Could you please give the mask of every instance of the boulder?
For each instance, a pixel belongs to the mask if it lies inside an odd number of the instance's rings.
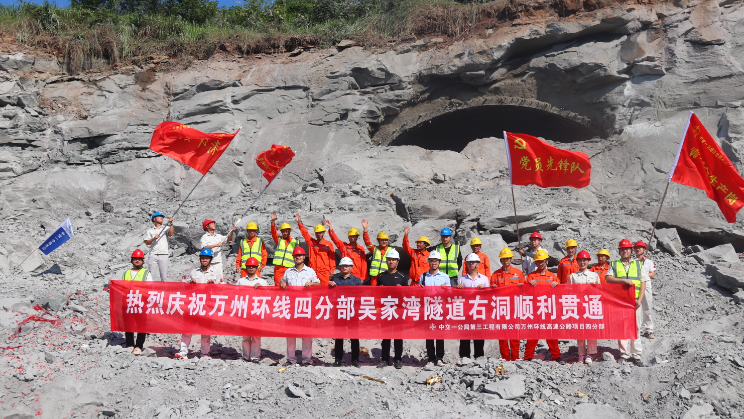
[[[703,404],[694,405],[686,412],[682,419],[702,419],[710,417],[714,412],[714,408],[711,404],[705,403],[701,403]]]
[[[601,404],[583,403],[575,406],[572,414],[567,416],[567,419],[594,419],[598,418],[607,419],[623,419],[626,417],[613,407],[607,404]]]
[[[738,255],[731,244],[725,244],[719,246],[713,247],[703,251],[693,254],[692,257],[700,263],[705,265],[705,264],[722,262],[733,263],[740,263]]]
[[[683,247],[681,240],[677,231],[675,228],[667,228],[665,229],[660,229],[656,230],[656,234],[658,245],[661,249],[673,256],[678,256],[681,254]]]
[[[711,263],[706,266],[706,273],[712,276],[714,280],[718,285],[733,291],[737,292],[744,287],[744,263],[737,262],[735,263]]]
[[[484,390],[487,393],[499,395],[502,399],[511,400],[518,398],[523,397],[525,393],[525,376],[521,375],[515,375],[507,379],[485,385]]]
[[[716,246],[727,243],[731,243],[738,252],[744,252],[744,232],[733,229],[723,222],[711,218],[705,214],[691,207],[664,207],[659,217],[657,228],[676,228],[679,235],[687,244],[698,244],[708,246]],[[657,214],[658,208],[649,208],[635,215],[653,223]]]

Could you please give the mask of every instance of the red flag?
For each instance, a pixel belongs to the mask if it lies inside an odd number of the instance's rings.
[[[669,180],[678,183],[705,191],[708,197],[716,202],[729,224],[736,222],[736,214],[744,205],[741,199],[744,195],[744,180],[715,140],[705,128],[693,112],[691,113]]]
[[[588,186],[590,182],[591,166],[587,153],[564,150],[554,147],[539,139],[530,135],[504,132],[505,141],[511,181],[511,185],[528,185],[533,184],[544,188],[568,186],[576,188],[582,188]]]
[[[260,152],[256,159],[258,166],[265,171],[263,176],[271,183],[278,173],[282,169],[290,163],[295,155],[289,146],[284,146],[273,144],[271,149]]]
[[[201,173],[206,174],[227,148],[233,138],[238,134],[239,130],[234,133],[204,133],[181,123],[166,120],[157,126],[152,137],[150,149],[155,152],[172,158],[191,167]]]

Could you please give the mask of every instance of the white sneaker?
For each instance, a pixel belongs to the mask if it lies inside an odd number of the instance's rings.
[[[462,357],[459,363],[461,365],[466,365],[471,363],[472,362],[470,358],[466,357]]]
[[[592,364],[593,360],[592,360],[591,356],[586,356],[585,361],[583,361],[587,364]]]
[[[443,360],[439,359],[436,364],[438,366],[444,366],[445,364]]]

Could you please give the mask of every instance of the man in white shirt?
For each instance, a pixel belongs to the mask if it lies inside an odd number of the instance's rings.
[[[203,249],[200,253],[200,267],[193,269],[190,273],[190,277],[188,282],[193,284],[198,283],[202,283],[213,284],[219,282],[222,278],[221,273],[211,266],[213,255],[211,249]],[[176,359],[187,359],[192,334],[182,334],[179,353],[174,354]],[[201,335],[201,356],[208,358],[210,353],[211,335]]]
[[[467,273],[459,279],[457,289],[470,288],[484,289],[490,285],[488,277],[478,272],[478,268],[481,260],[477,253],[470,253],[465,260]],[[465,364],[469,363],[471,354],[470,349],[470,340],[460,340],[459,354],[461,358],[461,364]],[[476,359],[484,356],[484,340],[473,340],[474,354],[474,358]]]
[[[268,283],[263,279],[258,276],[258,271],[259,263],[257,259],[253,257],[247,259],[245,264],[247,275],[238,279],[236,285],[241,286],[251,286],[257,289],[261,286],[268,286]],[[242,343],[243,357],[241,358],[245,361],[257,362],[260,360],[261,350],[261,337],[249,336],[244,336]]]
[[[306,252],[302,247],[298,246],[293,250],[293,258],[296,266],[287,269],[279,285],[284,290],[288,286],[294,286],[307,288],[311,286],[319,286],[321,284],[314,270],[305,265]],[[302,355],[301,364],[308,365],[312,363],[312,338],[302,338]],[[297,363],[296,352],[296,337],[287,337],[287,364],[293,365]]]
[[[169,250],[167,236],[168,237],[174,236],[173,217],[169,217],[169,226],[166,237],[161,238],[161,236],[166,230],[163,226],[164,216],[161,212],[156,212],[150,217],[155,226],[147,230],[144,239],[144,243],[149,246],[148,270],[152,273],[157,265],[160,281],[166,281],[169,262]]]
[[[652,279],[654,279],[656,269],[654,261],[649,258],[648,259],[647,246],[643,241],[639,241],[634,244],[634,250],[636,257],[642,264],[642,271],[648,278],[642,303],[643,318],[641,327],[646,330],[643,336],[649,339],[654,339],[655,337],[654,332],[653,334],[654,325],[652,317],[652,305],[653,301],[652,288]]]
[[[537,269],[534,257],[538,250],[543,250],[541,243],[543,238],[539,232],[533,232],[530,237],[530,249],[526,251],[520,247],[518,251],[522,257],[522,270],[525,277]]]
[[[233,240],[233,237],[235,226],[232,227],[228,236],[226,237],[220,234],[216,233],[216,222],[213,220],[205,220],[203,223],[203,229],[206,233],[201,237],[200,244],[200,249],[211,249],[214,257],[212,261],[212,265],[220,274],[220,279],[224,278],[224,260],[222,254],[222,245]]]
[[[429,270],[423,273],[419,279],[419,287],[440,287],[444,289],[451,286],[451,281],[449,276],[439,270],[442,256],[438,251],[434,250],[428,255]],[[426,339],[426,346],[428,362],[426,366],[444,366],[443,360],[445,353],[444,344],[444,340]]]

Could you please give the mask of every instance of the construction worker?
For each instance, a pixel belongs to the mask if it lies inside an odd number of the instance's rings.
[[[369,281],[365,282],[365,285],[377,286],[377,276],[382,272],[387,271],[386,258],[387,252],[392,249],[389,245],[389,235],[384,231],[379,232],[377,236],[378,246],[373,245],[369,236],[368,229],[368,222],[364,219],[362,219],[363,232],[363,239],[368,250],[372,257],[369,269]]]
[[[597,254],[598,263],[594,265],[590,268],[591,271],[597,273],[599,277],[602,284],[606,284],[605,276],[609,268],[609,264],[608,262],[611,257],[609,251],[605,249],[601,249]]]
[[[429,265],[428,260],[429,252],[427,249],[431,244],[430,239],[426,236],[420,236],[416,242],[416,249],[412,249],[410,246],[408,237],[410,230],[409,226],[404,228],[403,248],[409,256],[411,260],[411,265],[409,269],[410,286],[418,285],[420,276],[429,269]]]
[[[342,257],[348,257],[353,261],[354,265],[351,272],[353,275],[359,278],[366,278],[367,274],[367,270],[366,249],[357,241],[361,233],[355,228],[351,228],[348,232],[348,243],[342,242],[333,230],[330,220],[324,219],[323,223],[328,229],[329,235],[334,245],[340,250]]]
[[[526,282],[533,286],[543,286],[548,285],[552,287],[559,285],[558,277],[547,269],[547,264],[549,257],[547,251],[540,249],[535,254],[533,259],[536,265],[536,270],[529,274],[526,279]],[[561,355],[558,339],[546,339],[553,362],[554,361],[560,361]],[[539,340],[527,340],[526,344],[524,360],[531,360],[534,356],[534,352]]]
[[[257,289],[261,286],[268,286],[268,282],[258,275],[260,262],[255,257],[251,257],[244,261],[245,271],[246,275],[241,275],[237,281],[236,285],[241,286],[251,286]],[[261,350],[261,337],[249,336],[244,336],[242,340],[242,352],[243,350],[242,360],[248,362],[257,362],[260,360]]]
[[[465,262],[467,273],[458,279],[457,289],[470,288],[484,289],[489,286],[489,278],[480,272],[479,266],[481,263],[481,259],[477,253],[473,252],[466,257]],[[470,340],[460,340],[459,355],[461,358],[461,364],[466,364],[470,363]],[[473,340],[473,354],[475,359],[480,358],[484,356],[484,340]]]
[[[490,279],[491,273],[490,260],[486,254],[481,252],[482,244],[481,240],[476,237],[471,240],[470,245],[472,253],[476,254],[480,258],[480,262],[478,268],[478,272]],[[462,277],[467,273],[467,262],[462,269]]]
[[[227,237],[220,234],[216,233],[216,222],[212,220],[205,220],[203,223],[203,229],[206,233],[201,237],[200,244],[200,249],[211,249],[213,256],[211,267],[218,272],[220,277],[219,282],[224,284],[224,262],[222,254],[222,247],[225,242],[232,242],[234,231],[236,227],[232,226]]]
[[[123,273],[122,280],[127,281],[152,281],[152,277],[149,270],[143,269],[144,261],[144,254],[142,250],[137,249],[132,253],[131,258],[132,268]],[[135,337],[133,332],[125,332],[126,347],[130,347],[130,352],[134,355],[142,355],[143,347],[147,334],[145,333],[137,333],[136,342],[135,341]]]
[[[198,283],[203,283],[212,284],[220,282],[223,274],[211,265],[213,258],[213,251],[209,248],[205,248],[200,251],[199,260],[201,265],[191,271],[188,282],[193,284]],[[176,359],[187,359],[192,336],[191,334],[182,334],[179,353],[174,354]],[[211,335],[201,335],[201,357],[208,358],[210,354]]]
[[[525,282],[522,272],[511,264],[513,256],[513,252],[508,248],[503,248],[500,252],[499,257],[502,267],[493,273],[490,283],[492,287],[499,287],[512,285],[523,286]],[[518,340],[500,340],[499,345],[501,357],[507,361],[519,360],[520,341]]]
[[[280,228],[281,238],[279,238],[276,225],[277,215],[275,210],[271,215],[271,235],[276,247],[273,257],[274,273],[274,284],[278,286],[285,273],[286,269],[294,267],[293,251],[300,243],[291,237],[291,226],[287,223],[282,223]]]
[[[639,241],[634,244],[634,250],[636,257],[642,264],[642,271],[647,277],[646,285],[644,295],[642,302],[642,309],[643,313],[642,328],[645,329],[644,336],[649,339],[654,339],[655,337],[653,332],[654,324],[651,315],[653,299],[652,290],[652,279],[654,279],[656,267],[654,262],[648,257],[647,246],[643,241]]]
[[[348,257],[343,257],[339,263],[339,274],[333,277],[329,283],[329,287],[333,288],[337,286],[362,286],[362,281],[359,277],[352,275],[352,269],[354,265],[353,260]],[[342,361],[344,354],[344,339],[335,339],[335,346],[334,353],[335,361],[333,365],[336,367],[342,366]],[[359,359],[360,351],[360,346],[359,339],[350,339],[352,365],[357,368],[361,367]]]
[[[306,253],[302,247],[296,246],[293,251],[294,266],[286,270],[280,282],[279,286],[284,290],[289,286],[303,287],[307,288],[311,286],[318,286],[322,284],[313,269],[305,265]],[[302,353],[301,364],[308,365],[312,363],[312,338],[302,338]],[[296,338],[292,337],[287,337],[287,365],[295,365],[298,361],[296,357]]]
[[[377,286],[408,286],[408,278],[397,270],[400,257],[399,253],[393,248],[386,253],[386,260],[387,270],[378,275],[377,282]],[[383,368],[386,366],[394,365],[396,369],[402,369],[403,339],[393,339],[394,349],[394,363],[391,363],[390,356],[391,339],[383,339],[381,346],[381,361],[377,368]]]
[[[150,247],[149,251],[148,270],[152,272],[156,265],[160,281],[166,281],[169,264],[169,250],[167,238],[159,239],[165,231],[163,227],[164,215],[159,212],[155,212],[150,219],[154,223],[154,227],[147,230],[144,239],[144,243]],[[169,228],[167,232],[167,237],[170,237],[174,235],[173,217],[169,217]]]
[[[519,246],[518,251],[522,257],[522,272],[526,275],[528,275],[538,268],[537,267],[534,259],[535,254],[540,250],[544,250],[541,246],[543,238],[539,232],[534,232],[529,236],[530,244],[528,251],[523,249]]]
[[[419,280],[419,287],[440,287],[444,289],[451,286],[451,282],[449,276],[439,270],[442,256],[436,251],[431,251],[429,255],[429,270],[423,273]],[[435,365],[440,366],[444,365],[443,356],[444,358],[444,340],[426,340],[426,347],[429,367]]]
[[[589,252],[583,250],[577,254],[576,259],[579,267],[578,271],[570,274],[568,279],[567,284],[601,284],[601,281],[597,273],[590,271],[588,268],[591,258]],[[597,340],[593,339],[579,339],[577,342],[579,357],[578,362],[581,363],[591,364],[593,361],[592,355],[597,355]]]
[[[620,256],[620,260],[612,261],[605,277],[606,283],[618,283],[633,286],[635,290],[636,323],[639,330],[642,317],[642,311],[641,307],[644,294],[647,277],[643,272],[641,261],[633,261],[631,258],[633,251],[633,245],[628,239],[624,239],[619,243],[618,250]],[[641,341],[637,336],[635,339],[628,339],[618,340],[619,349],[621,354],[621,360],[626,361],[633,360],[637,366],[643,366],[641,355],[642,352]]]
[[[434,249],[441,254],[442,260],[439,270],[448,275],[452,287],[456,287],[458,283],[458,273],[462,265],[462,256],[460,252],[460,246],[452,242],[452,231],[448,228],[443,228],[440,233],[441,243]]]
[[[315,225],[314,232],[316,237],[312,238],[302,222],[300,214],[298,212],[295,217],[299,227],[300,231],[308,246],[311,267],[313,266],[318,278],[323,286],[327,286],[336,268],[335,249],[332,243],[324,238],[326,230],[322,224]]]
[[[249,222],[246,227],[247,238],[241,240],[236,260],[236,273],[240,279],[248,274],[246,268],[246,261],[251,258],[255,258],[259,262],[259,266],[257,270],[257,274],[260,278],[262,270],[265,268],[268,256],[266,248],[261,238],[257,236],[258,228],[256,222]]]
[[[567,255],[559,261],[557,275],[561,284],[566,284],[570,274],[578,271],[578,264],[576,260],[577,242],[573,239],[569,239],[566,243],[566,251]]]

